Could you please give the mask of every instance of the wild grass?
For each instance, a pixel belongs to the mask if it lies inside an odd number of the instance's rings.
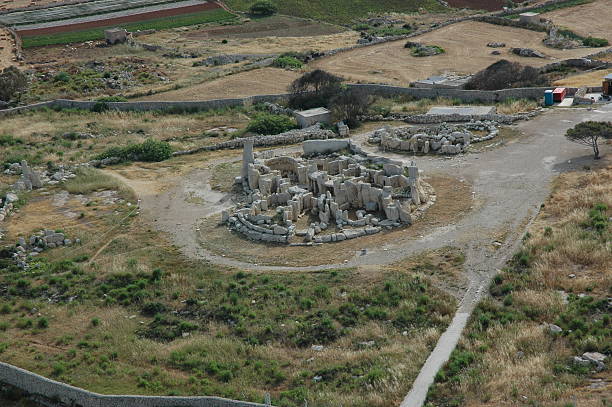
[[[65,182],[63,188],[72,194],[88,194],[95,191],[110,190],[118,191],[125,199],[135,199],[134,191],[118,179],[99,170],[94,168],[82,167],[76,173],[76,177]]]
[[[442,97],[434,99],[425,98],[421,99],[405,98],[400,97],[398,98],[377,98],[370,108],[372,113],[385,115],[393,112],[397,113],[420,114],[424,114],[431,108],[435,106],[448,106],[493,105],[497,108],[497,112],[501,114],[513,114],[535,110],[539,107],[537,101],[522,99],[517,100],[509,99],[500,103],[467,103],[460,100]]]
[[[565,405],[569,402],[587,406],[605,406],[605,397],[597,390],[587,388],[587,379],[593,377],[593,369],[573,363],[572,357],[588,351],[596,351],[609,355],[612,331],[606,304],[612,282],[612,255],[609,246],[611,240],[610,209],[612,202],[612,168],[562,174],[556,181],[552,192],[523,242],[523,246],[506,268],[494,280],[490,289],[492,297],[480,304],[473,315],[456,351],[438,378],[428,397],[429,405],[465,405],[476,406],[514,404],[528,399],[539,405]],[[561,334],[553,334],[546,328],[547,324],[556,324],[562,328]],[[605,372],[600,377],[610,376]]]
[[[98,233],[83,241],[83,250],[44,253],[27,275],[17,270],[0,271],[1,305],[2,318],[8,323],[6,331],[0,331],[0,342],[9,342],[2,359],[62,381],[103,393],[139,394],[212,395],[262,402],[266,391],[271,393],[274,406],[302,406],[306,398],[310,406],[392,406],[407,392],[420,367],[451,318],[456,305],[454,299],[436,288],[420,270],[434,270],[436,262],[429,255],[375,271],[332,270],[316,273],[262,273],[238,271],[185,260],[177,250],[137,218],[131,218],[110,234]],[[462,261],[456,253],[444,252],[450,256],[447,267],[459,267]],[[38,328],[37,319],[45,317],[49,328]],[[311,344],[323,345],[323,351],[312,350]],[[99,251],[91,262],[84,257]],[[92,175],[90,184],[96,185],[98,177]],[[85,176],[80,184],[87,185]]]

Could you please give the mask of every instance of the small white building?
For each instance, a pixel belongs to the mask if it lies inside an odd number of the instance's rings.
[[[328,109],[321,107],[303,111],[293,112],[299,126],[303,128],[309,127],[317,123],[324,123],[331,124],[331,113]]]
[[[540,25],[541,23],[540,18],[540,14],[538,13],[530,12],[520,13],[519,18],[520,22],[524,23]]]
[[[107,44],[112,45],[119,43],[123,43],[127,41],[127,31],[122,28],[111,28],[113,29],[108,29],[104,31],[105,39]]]

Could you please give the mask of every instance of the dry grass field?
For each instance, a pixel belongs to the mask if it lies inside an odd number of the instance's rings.
[[[612,24],[609,19],[610,13],[610,0],[595,0],[594,2],[574,7],[563,8],[550,12],[542,14],[542,17],[550,19],[557,25],[563,26],[569,28],[578,34],[587,37],[589,36],[603,38],[607,39],[612,42]]]
[[[602,78],[608,74],[612,73],[612,69],[605,70],[599,70],[570,76],[560,80],[554,82],[553,84],[556,86],[577,87],[586,86],[602,86]]]
[[[353,82],[383,83],[406,86],[412,81],[447,72],[474,73],[501,59],[505,59],[536,67],[561,59],[583,56],[594,52],[594,49],[586,48],[570,50],[558,50],[545,47],[541,42],[546,34],[512,27],[506,27],[477,22],[462,22],[410,39],[414,41],[441,46],[447,52],[443,54],[430,57],[413,57],[408,50],[404,48],[405,41],[398,41],[354,50],[316,61],[311,65],[342,76]],[[520,57],[508,52],[509,47],[526,47],[538,50],[550,57],[545,59]],[[490,41],[507,43],[507,48],[501,49],[502,56],[491,55],[492,48],[485,46]]]
[[[552,193],[524,238],[522,247],[509,264],[494,280],[490,290],[492,297],[484,301],[475,312],[458,348],[445,368],[437,377],[437,383],[430,393],[428,406],[454,405],[477,406],[519,405],[531,400],[542,406],[567,406],[604,407],[609,401],[612,388],[612,376],[607,368],[600,372],[571,362],[574,355],[595,351],[609,355],[610,342],[609,299],[612,276],[612,255],[609,248],[611,233],[609,216],[612,205],[612,168],[609,160],[598,164],[601,168],[563,174],[554,183]],[[552,334],[546,324],[558,324],[562,329],[561,334]]]
[[[231,75],[218,79],[205,82],[184,88],[142,97],[135,100],[179,100],[183,101],[212,99],[233,98],[266,94],[278,94],[287,93],[287,87],[291,82],[299,77],[301,73],[297,72],[274,68],[263,68]]]

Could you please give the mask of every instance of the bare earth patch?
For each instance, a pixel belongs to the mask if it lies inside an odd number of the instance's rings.
[[[570,28],[578,34],[584,36],[590,36],[608,39],[612,41],[612,24],[610,24],[609,15],[610,2],[607,0],[597,0],[593,2],[575,7],[563,8],[542,14],[542,17],[550,19],[556,24],[562,26]]]
[[[537,67],[550,63],[554,60],[580,57],[594,52],[594,48],[583,48],[571,50],[558,50],[545,47],[542,42],[546,34],[518,28],[501,26],[477,22],[461,22],[414,38],[410,40],[430,44],[434,44],[443,48],[446,53],[430,57],[413,57],[408,50],[404,48],[405,40],[396,41],[378,45],[356,49],[314,62],[312,66],[340,75],[353,82],[383,83],[406,86],[412,81],[447,72],[474,73],[501,59],[505,59]],[[512,47],[532,48],[541,52],[551,58],[527,58],[514,55],[507,50]],[[491,55],[491,49],[485,45],[489,42],[503,42],[507,44],[506,48],[501,49],[502,55]]]
[[[263,68],[228,76],[213,81],[205,82],[200,84],[185,88],[143,97],[136,100],[178,100],[187,101],[213,99],[234,98],[266,94],[276,94],[287,93],[287,86],[301,75],[297,72],[273,68]]]
[[[437,226],[449,224],[467,213],[472,205],[471,186],[468,182],[458,183],[456,179],[446,176],[432,176],[424,179],[433,186],[438,197],[436,203],[425,212],[424,216],[417,220],[412,226],[351,240],[318,246],[300,246],[288,247],[284,245],[274,245],[251,242],[239,234],[228,231],[225,225],[219,225],[219,215],[214,215],[205,219],[199,226],[198,238],[204,248],[216,254],[240,260],[263,265],[294,265],[307,266],[329,264],[336,264],[359,255],[363,249],[370,247],[383,247],[387,244],[401,241],[417,239],[427,231]]]

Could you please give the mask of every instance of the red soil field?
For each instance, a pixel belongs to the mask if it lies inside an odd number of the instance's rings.
[[[446,0],[451,7],[458,8],[483,9],[482,10],[492,11],[501,10],[505,4],[505,0]]]
[[[75,31],[83,30],[100,27],[112,26],[124,23],[135,22],[192,13],[219,8],[222,7],[215,2],[208,2],[201,5],[196,5],[156,11],[108,19],[104,19],[82,23],[78,23],[51,27],[23,30],[17,30],[20,36],[24,37]],[[61,21],[57,23],[61,24]]]

